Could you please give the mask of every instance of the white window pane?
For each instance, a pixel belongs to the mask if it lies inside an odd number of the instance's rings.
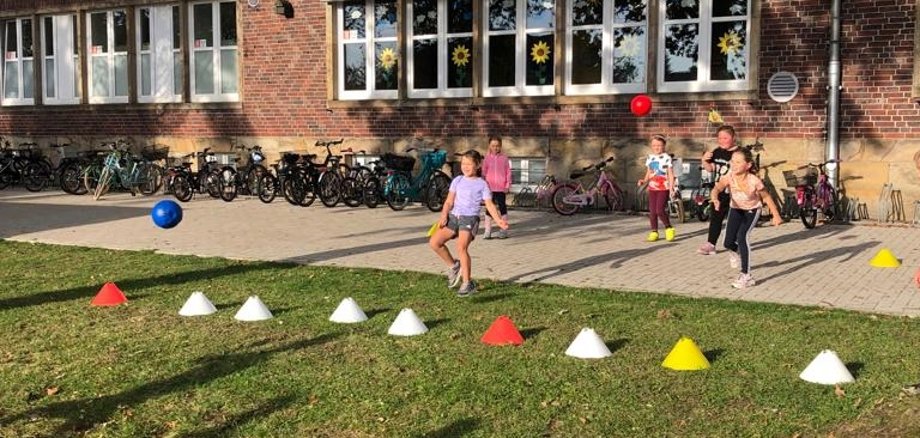
[[[221,61],[221,93],[236,93],[238,88],[237,83],[237,59],[236,55],[237,51],[234,49],[224,49],[220,51]]]
[[[23,62],[23,97],[27,99],[33,98],[33,60],[27,60]]]
[[[173,71],[174,89],[174,93],[177,95],[181,95],[183,91],[182,86],[182,69],[181,54],[177,52],[174,55]]]
[[[646,48],[645,27],[626,27],[615,29],[614,38],[615,43],[614,56],[613,83],[641,83],[645,82],[645,72]]]
[[[18,62],[14,61],[10,62],[6,62],[4,72],[4,98],[19,98],[19,83],[18,79],[19,75],[19,67]]]
[[[194,24],[193,33],[195,42],[193,47],[213,47],[213,29],[212,4],[196,4],[193,8],[193,18]]]
[[[128,84],[127,80],[128,76],[127,55],[115,55],[115,96],[127,96]]]
[[[107,13],[95,13],[91,15],[90,23],[91,29],[91,46],[90,54],[103,53],[108,52],[107,21]]]
[[[151,75],[150,54],[141,54],[141,95],[146,96],[151,96]]]
[[[96,97],[104,97],[108,96],[109,92],[108,63],[105,57],[94,57],[92,60],[92,75],[91,96]]]
[[[675,81],[695,81],[697,77],[697,67],[699,51],[699,30],[696,24],[667,26],[665,38],[665,75],[664,80],[668,82]]]
[[[345,44],[344,66],[345,90],[366,90],[366,81],[365,44]]]
[[[527,7],[526,26],[528,29],[543,28],[554,28],[554,0],[527,0]]]
[[[214,94],[214,76],[213,55],[211,51],[205,52],[195,52],[194,57],[195,94]]]
[[[53,59],[46,59],[45,64],[45,95],[52,98],[55,97],[55,79],[56,75],[55,68],[55,63]]]

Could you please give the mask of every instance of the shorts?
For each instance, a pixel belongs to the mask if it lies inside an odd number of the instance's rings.
[[[455,233],[455,238],[459,233],[461,231],[469,231],[474,239],[478,231],[480,216],[457,216],[449,213],[448,221],[446,227]]]

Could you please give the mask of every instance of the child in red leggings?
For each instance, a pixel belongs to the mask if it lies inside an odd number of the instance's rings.
[[[659,220],[665,228],[665,237],[667,241],[672,241],[675,237],[675,230],[671,225],[666,207],[669,196],[676,186],[671,156],[665,152],[666,138],[661,135],[654,135],[651,140],[650,147],[652,153],[648,155],[646,162],[646,172],[644,177],[638,181],[638,187],[648,183],[650,233],[647,238],[650,243],[659,240],[658,225]]]

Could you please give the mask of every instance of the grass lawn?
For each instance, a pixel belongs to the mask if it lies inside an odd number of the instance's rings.
[[[857,423],[873,430],[880,406],[898,400],[900,387],[920,380],[920,321],[821,309],[536,285],[483,283],[478,295],[462,300],[447,290],[443,276],[358,269],[342,269],[0,242],[0,436],[336,436],[765,436],[822,435]],[[804,383],[797,376],[822,349],[834,349],[858,379],[839,396],[832,387]],[[678,372],[662,368],[661,362],[681,335],[694,338],[713,363],[705,372]],[[595,328],[614,352],[611,358],[589,362],[564,356],[565,349],[583,327]],[[521,347],[490,347],[478,340],[497,315],[509,315],[527,339]],[[428,334],[409,338],[390,337],[385,332],[401,308],[410,307],[430,326]],[[359,325],[336,325],[327,319],[342,298],[353,296],[371,318]],[[232,316],[249,295],[257,294],[277,316],[268,322],[240,323]],[[181,318],[176,313],[192,291],[203,290],[220,311],[209,317]],[[88,303],[105,281],[115,281],[129,297],[129,303],[115,308],[92,308]]]

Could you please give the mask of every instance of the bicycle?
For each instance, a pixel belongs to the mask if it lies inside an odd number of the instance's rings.
[[[551,198],[553,209],[558,213],[565,216],[573,215],[583,207],[597,204],[596,196],[600,195],[605,199],[607,211],[618,211],[623,209],[623,191],[603,170],[614,158],[610,157],[598,163],[586,167],[579,171],[573,172],[570,176],[571,181],[558,185],[554,190]],[[588,174],[597,174],[596,178],[586,187],[576,180]]]
[[[220,186],[219,182],[221,171],[218,166],[216,154],[210,150],[212,148],[206,148],[202,151],[188,154],[178,158],[181,162],[176,166],[171,167],[168,171],[167,191],[171,192],[180,202],[187,202],[191,200],[194,193],[208,193],[211,197],[216,198],[220,196]],[[197,172],[191,172],[191,164],[184,160],[196,156]]]
[[[436,148],[424,151],[412,146],[406,152],[419,151],[422,164],[418,174],[413,176],[411,172],[415,162],[415,158],[388,153],[382,157],[388,172],[383,188],[385,200],[392,210],[399,211],[403,209],[414,199],[424,203],[430,211],[436,212],[440,211],[447,197],[451,180],[441,169],[446,162],[447,152]]]
[[[91,181],[91,174],[87,171],[84,182],[88,189],[92,187],[94,200],[99,200],[112,186],[129,190],[134,197],[139,191],[146,196],[152,195],[157,190],[158,171],[145,161],[132,156],[128,151],[130,144],[121,140],[116,142],[104,144],[112,150],[102,159],[102,168],[95,181]]]
[[[227,166],[222,169],[219,181],[219,190],[220,198],[226,202],[232,202],[238,194],[249,195],[256,195],[261,192],[259,185],[262,175],[267,174],[267,169],[261,164],[264,160],[264,155],[259,145],[248,147],[244,145],[235,146],[231,144],[231,151],[238,148],[248,159],[245,165],[234,170],[233,167]],[[238,162],[243,158],[238,155],[233,161]]]
[[[796,202],[799,208],[799,215],[804,226],[808,229],[813,229],[816,225],[819,212],[822,214],[825,222],[832,222],[839,215],[837,190],[829,183],[826,171],[826,165],[840,163],[836,160],[830,160],[817,164],[809,163],[796,169],[783,171],[788,187],[795,187],[796,195]]]

